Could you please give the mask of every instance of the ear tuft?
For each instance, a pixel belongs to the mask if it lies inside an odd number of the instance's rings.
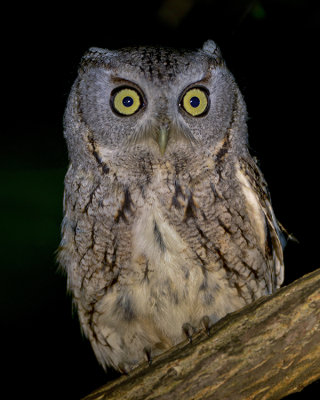
[[[215,51],[219,48],[218,47],[213,40],[208,40],[206,41],[205,41],[202,47],[202,50],[209,55],[213,56],[215,55]]]
[[[208,40],[206,41],[205,41],[202,47],[202,51],[206,54],[214,59],[214,64],[217,65],[221,65],[224,63],[221,52],[219,48],[213,40]]]
[[[81,72],[85,71],[88,66],[108,66],[110,63],[111,59],[115,54],[115,52],[107,49],[104,49],[95,47],[91,47],[83,56],[81,59],[79,72]]]

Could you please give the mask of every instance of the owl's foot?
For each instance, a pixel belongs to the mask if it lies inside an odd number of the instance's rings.
[[[194,333],[194,329],[191,325],[190,323],[185,323],[182,325],[182,329],[188,339],[190,344],[192,344],[192,334]]]
[[[118,366],[118,368],[119,372],[123,374],[128,376],[130,371],[130,367],[129,369],[128,366],[123,363],[119,363]]]
[[[207,336],[210,336],[210,328],[212,327],[213,323],[210,319],[209,316],[205,315],[201,320],[201,324],[204,328],[205,332],[206,332]]]
[[[146,346],[144,349],[144,352],[147,358],[147,360],[150,367],[151,365],[153,360],[152,359],[152,351],[150,346]]]

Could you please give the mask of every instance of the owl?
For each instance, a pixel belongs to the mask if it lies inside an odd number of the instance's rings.
[[[198,50],[176,50],[169,48],[141,47],[112,50],[92,48],[83,56],[65,111],[64,128],[70,163],[65,179],[64,214],[58,261],[67,274],[67,281],[84,335],[89,339],[97,359],[103,368],[112,367],[126,374],[136,366],[188,338],[201,329],[206,329],[227,314],[241,308],[262,296],[273,293],[283,282],[283,236],[273,212],[266,182],[255,160],[248,151],[247,116],[244,100],[215,43],[209,39]]]

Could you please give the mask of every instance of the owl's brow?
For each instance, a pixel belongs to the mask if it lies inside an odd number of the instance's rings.
[[[110,81],[113,83],[117,84],[119,83],[126,84],[135,85],[135,83],[124,78],[113,75],[110,76]]]
[[[208,83],[212,76],[212,73],[211,72],[213,68],[211,67],[209,67],[206,72],[206,73],[202,79],[197,82],[198,83]]]

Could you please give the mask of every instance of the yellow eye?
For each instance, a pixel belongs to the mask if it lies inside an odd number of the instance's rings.
[[[140,95],[136,90],[129,88],[123,88],[118,90],[113,97],[112,101],[115,111],[123,115],[127,115],[128,116],[133,114],[138,111],[142,104]]]
[[[189,90],[185,93],[185,94],[182,100],[182,105],[185,111],[189,113],[190,115],[195,116],[199,116],[201,115],[207,110],[208,106],[208,97],[207,93],[204,89],[198,88],[194,88]]]

